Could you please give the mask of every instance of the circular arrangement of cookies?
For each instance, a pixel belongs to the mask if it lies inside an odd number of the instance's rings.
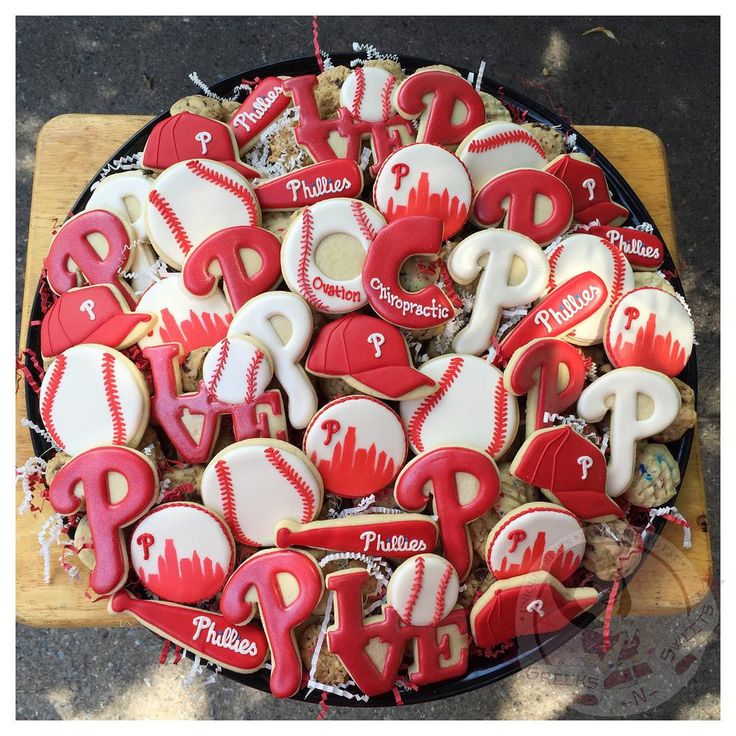
[[[213,666],[237,673],[264,672],[274,697],[316,690],[355,703],[463,677],[480,661],[487,666],[567,628],[579,615],[605,600],[611,583],[634,573],[643,555],[650,509],[669,504],[680,486],[680,468],[670,449],[695,425],[694,392],[681,378],[694,348],[693,322],[673,271],[663,271],[666,249],[651,227],[630,224],[630,211],[613,198],[603,169],[577,146],[574,133],[528,120],[525,110],[442,64],[408,71],[392,58],[324,68],[321,73],[257,78],[241,85],[235,100],[206,95],[184,98],[153,126],[140,155],[112,161],[94,183],[86,207],[64,223],[50,243],[44,271],[40,347],[45,371],[37,400],[44,433],[55,453],[45,466],[49,502],[64,519],[80,564],[89,570],[89,593]]]

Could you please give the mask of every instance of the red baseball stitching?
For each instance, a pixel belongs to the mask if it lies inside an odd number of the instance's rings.
[[[407,427],[410,438],[417,451],[423,452],[423,443],[421,439],[421,431],[430,413],[445,395],[461,371],[465,360],[460,356],[452,358],[439,380],[439,388],[423,400],[413,415]]]
[[[356,83],[351,110],[353,117],[360,118],[360,111],[364,97],[365,91],[365,75],[362,67],[357,67],[354,72],[355,73]]]
[[[405,622],[410,623],[412,613],[418,599],[421,589],[424,570],[424,558],[420,556],[415,558],[415,566],[412,586],[410,592],[402,618]]]
[[[435,598],[435,611],[431,625],[435,626],[442,620],[444,611],[445,595],[452,575],[453,569],[452,565],[448,563],[440,581]]]
[[[600,240],[609,251],[613,260],[614,270],[612,286],[610,292],[609,305],[612,305],[621,295],[624,289],[625,269],[625,265],[626,259],[622,252],[615,245],[604,239]]]
[[[364,237],[370,242],[374,240],[377,234],[377,232],[369,220],[366,212],[361,201],[357,200],[351,200],[350,205],[353,214]]]
[[[320,311],[326,309],[326,305],[314,293],[310,283],[308,271],[312,253],[314,231],[314,222],[311,210],[308,206],[304,211],[302,217],[302,232],[300,242],[299,260],[297,266],[297,283],[302,295],[314,308]]]
[[[149,194],[149,200],[153,205],[163,219],[166,225],[173,236],[182,253],[186,255],[190,252],[193,246],[180,220],[169,203],[157,190],[153,189]]]
[[[102,358],[102,376],[104,389],[113,427],[113,436],[111,442],[114,445],[126,445],[126,428],[117,383],[115,377],[115,356],[111,353],[105,352]]]
[[[67,357],[61,353],[54,361],[52,366],[47,389],[40,407],[40,411],[44,426],[56,445],[63,449],[64,445],[57,431],[53,421],[52,413],[54,401],[60,387],[61,380],[67,366]]]
[[[222,341],[222,347],[219,353],[214,372],[208,385],[207,386],[208,393],[214,396],[216,393],[217,387],[223,376],[230,350],[230,342],[228,338],[224,338]]]
[[[251,403],[256,398],[257,382],[257,377],[259,369],[265,357],[263,352],[257,349],[247,369],[245,378],[246,382],[246,387],[245,403]]]
[[[494,396],[494,428],[492,438],[487,450],[488,454],[493,456],[500,452],[502,448],[507,434],[508,414],[507,394],[502,380],[497,380]]]
[[[250,539],[244,532],[239,522],[235,506],[234,488],[230,469],[225,460],[221,459],[215,463],[215,472],[223,506],[223,515],[228,525],[236,537],[241,543],[253,546],[259,546],[256,542]]]
[[[507,131],[471,141],[467,149],[469,153],[483,153],[503,146],[509,144],[520,143],[528,146],[535,150],[542,158],[546,160],[546,155],[544,150],[537,140],[531,134],[523,130],[517,130]]]
[[[397,79],[391,74],[386,80],[382,88],[381,97],[382,116],[383,120],[387,120],[391,115],[391,95]]]
[[[559,244],[548,257],[550,269],[549,276],[548,288],[552,289],[556,288],[555,279],[555,274],[557,263],[562,255],[563,249],[562,244]]]
[[[241,201],[247,210],[252,225],[256,225],[258,221],[258,210],[255,203],[254,198],[247,188],[223,174],[213,169],[207,167],[199,161],[195,160],[191,160],[186,163],[187,168],[195,175],[220,187],[231,193]]]
[[[288,481],[297,492],[301,499],[303,506],[303,511],[301,523],[307,523],[313,519],[315,511],[315,500],[312,492],[306,482],[283,458],[280,452],[276,447],[268,446],[265,450],[264,454],[269,463],[275,468],[280,475]]]

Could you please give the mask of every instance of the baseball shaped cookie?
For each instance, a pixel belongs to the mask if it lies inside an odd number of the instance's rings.
[[[473,197],[473,189],[469,174],[463,163],[453,154],[441,146],[425,143],[419,143],[398,149],[385,160],[376,178],[373,191],[373,202],[389,223],[406,215],[427,215],[441,219],[444,225],[444,239],[449,239],[461,229],[467,220]]]
[[[661,372],[671,377],[678,375],[684,368],[691,354],[694,340],[694,326],[691,318],[681,300],[661,289],[645,287],[628,292],[616,302],[611,310],[607,321],[604,344],[607,355],[615,367],[638,366]]]
[[[154,180],[140,171],[130,171],[114,174],[110,174],[95,184],[85,209],[103,209],[112,211],[129,224],[134,230],[136,239],[146,239],[146,234],[144,213],[149,194]]]
[[[266,547],[275,545],[275,525],[285,519],[306,523],[313,521],[319,512],[323,497],[322,481],[316,468],[298,448],[282,441],[257,439],[239,442],[228,446],[214,457],[206,467],[201,480],[201,492],[203,501],[206,506],[223,516],[238,542],[251,546]]]
[[[439,555],[424,553],[410,558],[397,567],[389,582],[387,592],[387,603],[398,612],[401,619],[407,624],[417,626],[434,626],[443,620],[453,609],[457,601],[459,589],[459,581],[457,573],[451,563]]]
[[[271,359],[265,347],[252,337],[241,335],[222,338],[214,345],[205,358],[202,369],[204,382],[209,394],[220,401],[234,404],[251,403],[266,390],[273,377],[273,367]]]
[[[164,600],[180,603],[193,603],[209,599],[220,591],[234,567],[235,546],[231,532],[220,517],[202,505],[185,502],[164,503],[151,511],[139,522],[132,534],[130,548],[131,564],[144,586],[150,591]]]
[[[446,354],[430,360],[420,366],[420,371],[434,380],[439,386],[437,391],[422,399],[408,400],[400,402],[400,414],[406,428],[412,449],[418,453],[442,446],[467,446],[487,453],[496,459],[502,456],[513,442],[518,426],[519,416],[516,398],[505,389],[501,372],[482,358],[468,355]]]
[[[209,236],[221,229],[238,226],[258,226],[260,222],[260,211],[257,199],[248,180],[232,168],[222,163],[205,159],[192,159],[174,164],[160,174],[149,194],[145,213],[146,231],[158,254],[171,266],[180,270],[183,266],[186,256]]]
[[[137,445],[147,427],[149,416],[149,396],[143,376],[136,366],[119,351],[94,344],[82,344],[70,348],[57,356],[45,374],[40,391],[40,413],[45,428],[55,443],[68,454],[75,455],[94,447],[104,445]]]
[[[386,487],[395,479],[406,458],[407,446],[405,430],[398,415],[383,402],[368,396],[349,396],[331,402],[317,412],[306,429],[303,445],[304,451],[317,468],[327,490],[344,497],[362,497]]]
[[[340,106],[348,109],[354,118],[370,122],[386,121],[396,113],[391,101],[393,91],[397,81],[394,75],[381,68],[375,67],[364,67],[358,66],[347,76],[340,90]]]

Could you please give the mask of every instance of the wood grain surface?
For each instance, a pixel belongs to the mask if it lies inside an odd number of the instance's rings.
[[[99,115],[69,114],[50,119],[39,132],[36,152],[20,340],[21,349],[25,344],[28,319],[34,293],[53,229],[62,223],[82,190],[98,170],[123,143],[152,118],[144,115]],[[662,615],[679,613],[699,603],[711,583],[712,568],[699,444],[697,434],[677,505],[692,526],[693,547],[683,551],[681,527],[669,523],[655,547],[617,602],[620,614]],[[38,532],[51,511],[49,507],[38,513],[17,516],[16,539],[16,610],[18,622],[39,627],[137,625],[133,619],[106,614],[105,601],[94,602],[85,597],[87,578],[83,571],[80,582],[72,583],[57,563],[63,548],[52,546],[50,585],[43,582],[43,562],[38,553]],[[666,158],[662,141],[649,130],[628,127],[578,126],[580,130],[614,165],[642,199],[678,263]],[[26,414],[24,388],[19,388],[16,398],[17,438],[17,461],[20,466],[33,453],[28,431],[19,425]],[[23,500],[19,489],[16,501]]]

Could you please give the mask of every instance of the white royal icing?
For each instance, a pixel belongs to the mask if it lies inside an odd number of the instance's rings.
[[[260,295],[248,301],[235,315],[228,331],[228,336],[241,335],[251,335],[264,345],[273,362],[275,375],[288,397],[288,414],[291,425],[297,429],[305,428],[317,409],[317,397],[314,387],[300,363],[310,343],[313,327],[311,311],[305,301],[295,294],[283,291],[272,291]],[[280,322],[283,326],[281,338],[276,330]]]
[[[632,482],[636,452],[636,442],[662,432],[673,422],[680,408],[681,398],[675,384],[663,374],[640,367],[627,367],[613,370],[598,378],[583,391],[577,403],[577,415],[589,422],[599,422],[610,410],[609,431],[610,456],[607,467],[606,488],[608,495],[616,497],[624,493]],[[644,414],[643,418],[638,417],[640,412]]]
[[[204,470],[201,485],[203,503],[223,517],[238,541],[245,544],[267,547],[275,545],[274,525],[287,518],[300,523],[309,523],[315,519],[320,510],[323,496],[322,484],[316,469],[296,447],[276,440],[247,440],[229,446],[215,456]]]
[[[347,76],[340,90],[340,105],[348,109],[355,118],[372,122],[379,122],[388,119],[397,113],[391,102],[392,94],[397,82],[395,76],[383,69],[376,67],[357,67]]]
[[[147,238],[144,215],[148,196],[154,180],[142,172],[136,171],[108,175],[97,183],[84,210],[105,209],[112,211],[132,227],[138,240]]]
[[[458,146],[456,154],[469,170],[476,193],[496,175],[513,169],[524,168],[542,169],[547,163],[544,152],[537,140],[522,126],[507,122],[493,122],[482,125],[465,138]]]
[[[539,246],[529,238],[519,233],[505,230],[482,230],[464,239],[452,252],[447,263],[449,272],[453,279],[461,284],[468,284],[481,275],[476,291],[474,306],[469,323],[454,337],[452,345],[455,352],[479,355],[489,347],[500,323],[503,309],[528,304],[541,295],[547,285],[549,274],[549,263]],[[523,274],[518,278],[512,278],[517,272]]]
[[[519,418],[517,400],[503,386],[503,373],[483,359],[468,355],[447,354],[427,361],[417,369],[439,383],[438,391],[422,399],[400,401],[400,415],[407,430],[411,447],[417,453],[443,446],[466,446],[491,454],[496,460],[508,449],[516,434]]]

